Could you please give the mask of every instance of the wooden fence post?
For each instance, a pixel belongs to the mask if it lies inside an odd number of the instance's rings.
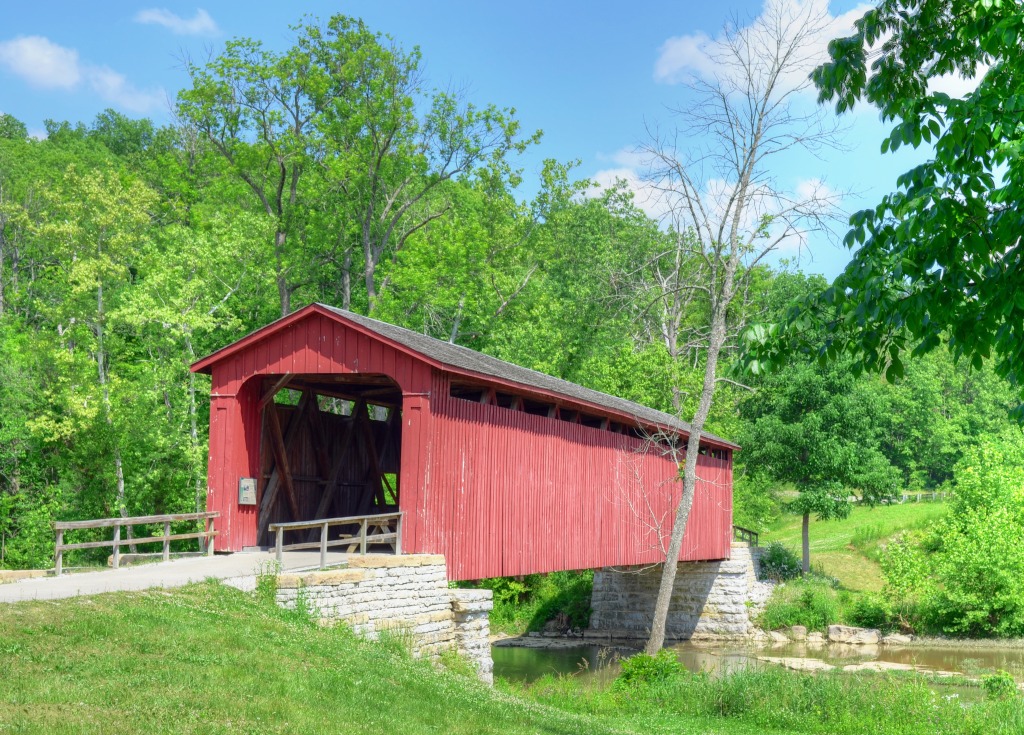
[[[279,526],[276,530],[276,559],[279,564],[281,564],[283,559],[283,535],[284,531],[283,527]]]
[[[170,521],[165,521],[164,526],[163,557],[163,561],[166,562],[170,560]]]
[[[214,552],[215,526],[216,516],[211,516],[207,519],[209,535],[205,537],[206,545],[206,552],[207,556],[213,556]]]
[[[62,572],[63,543],[64,529],[57,529],[56,532],[55,557],[55,576],[61,576]]]
[[[112,563],[113,569],[117,570],[119,568],[120,556],[120,535],[121,528],[120,524],[115,524],[114,531]]]
[[[367,521],[365,518],[361,520],[360,529],[360,555],[366,555],[367,542],[366,538],[367,532]]]
[[[327,563],[328,523],[325,522],[321,528],[320,551],[320,568],[325,568]]]
[[[403,515],[399,513],[396,523],[395,555],[401,555],[402,552],[401,543],[402,523]]]

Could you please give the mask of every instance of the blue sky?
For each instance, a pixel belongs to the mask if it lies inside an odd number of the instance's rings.
[[[676,82],[698,66],[701,49],[712,43],[726,21],[748,22],[763,10],[760,2],[697,3],[646,1],[641,3],[524,1],[513,3],[455,0],[444,2],[374,1],[260,3],[205,0],[201,3],[112,1],[93,3],[53,0],[31,3],[5,3],[0,10],[0,110],[21,119],[33,131],[42,131],[44,118],[87,122],[106,107],[168,123],[170,101],[187,80],[180,63],[185,54],[199,60],[223,48],[224,40],[238,36],[258,38],[272,48],[285,49],[292,41],[288,27],[307,13],[324,18],[339,12],[360,17],[374,30],[390,34],[405,47],[420,46],[431,85],[463,89],[473,103],[515,107],[526,130],[543,129],[543,143],[520,163],[530,179],[544,158],[581,161],[579,175],[610,181],[615,175],[630,176],[638,165],[632,149],[644,139],[645,123],[671,124],[668,108],[685,102],[685,88]],[[879,146],[885,130],[871,109],[849,115],[844,152],[832,151],[821,159],[803,156],[780,160],[776,175],[779,185],[794,190],[807,181],[823,181],[834,191],[853,191],[841,205],[848,211],[874,205],[913,160],[913,155],[881,156]],[[848,258],[846,252],[817,236],[811,238],[799,264],[806,271],[835,275]],[[818,3],[835,17],[834,28],[845,28],[865,6],[822,0],[777,0]]]

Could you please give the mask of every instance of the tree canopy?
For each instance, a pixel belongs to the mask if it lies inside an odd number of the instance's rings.
[[[522,172],[518,152],[543,140],[519,130],[512,111],[430,88],[418,55],[350,18],[300,24],[285,51],[271,53],[258,40],[234,40],[207,65],[196,67],[173,126],[105,111],[91,121],[47,121],[47,138],[37,141],[15,117],[0,117],[0,466],[0,566],[43,567],[52,558],[52,521],[194,510],[205,505],[209,380],[188,372],[190,362],[281,316],[284,294],[289,310],[322,300],[669,412],[693,417],[709,379],[716,392],[704,428],[740,440],[758,423],[787,420],[786,377],[873,397],[879,407],[864,426],[904,487],[930,489],[950,480],[954,468],[985,436],[1003,431],[1012,395],[988,367],[973,372],[939,352],[907,362],[908,378],[892,386],[794,364],[775,377],[751,380],[759,398],[740,404],[747,391],[708,371],[707,339],[715,313],[726,328],[717,358],[726,368],[736,361],[737,327],[753,318],[779,322],[792,298],[823,289],[822,279],[765,265],[758,255],[771,245],[759,221],[727,242],[694,242],[685,218],[668,227],[642,212],[624,184],[595,194],[570,161],[547,160],[540,171]],[[780,507],[771,490],[789,468],[773,460],[778,473],[737,493],[736,518],[768,523]],[[736,297],[724,305],[707,265],[732,261]],[[302,98],[301,126],[284,125],[284,104],[273,95],[286,89]],[[738,479],[770,466],[752,451],[736,453]],[[662,147],[662,163],[685,162],[684,152]],[[274,198],[283,181],[282,205],[265,207],[259,193]],[[830,481],[863,485],[863,480],[836,471]],[[524,196],[518,185],[532,176],[531,196]],[[293,172],[297,172],[295,200],[289,199]],[[823,468],[812,485],[830,482]]]
[[[784,339],[776,327],[751,331],[748,364],[755,372],[776,366],[795,350],[833,359],[846,352],[856,369],[883,371],[892,381],[905,375],[905,353],[918,357],[945,343],[956,358],[976,368],[991,358],[997,374],[1019,388],[1024,385],[1024,256],[1020,235],[1024,221],[1024,160],[1021,156],[1024,108],[1024,9],[1011,0],[885,0],[857,21],[855,35],[830,43],[830,60],[812,74],[822,102],[833,102],[840,113],[864,103],[876,107],[893,128],[880,146],[883,153],[907,146],[927,150],[928,159],[900,176],[893,191],[875,207],[853,214],[845,243],[856,250],[849,264],[828,290],[806,300],[789,315]],[[957,77],[978,82],[974,90],[958,98],[943,91],[943,80]],[[1012,410],[1018,420],[1024,419],[1024,404]],[[824,340],[815,325],[825,326]]]

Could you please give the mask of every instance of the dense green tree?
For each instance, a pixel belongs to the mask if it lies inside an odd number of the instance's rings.
[[[752,474],[765,476],[777,482],[792,484],[800,492],[789,508],[802,516],[803,571],[810,571],[809,520],[812,515],[821,520],[844,518],[849,514],[851,492],[863,500],[874,501],[893,495],[899,485],[897,472],[882,451],[883,430],[888,403],[881,387],[872,381],[854,379],[847,366],[835,365],[823,368],[808,364],[793,366],[763,382],[757,393],[742,403],[741,413],[747,421],[742,440],[745,465]]]
[[[27,138],[27,128],[22,122],[13,116],[5,113],[0,113],[0,139],[21,140]]]
[[[254,39],[229,40],[225,52],[202,68],[191,64],[192,89],[179,93],[179,114],[228,162],[229,170],[248,187],[258,207],[274,224],[273,251],[281,315],[289,313],[294,292],[317,281],[307,263],[330,263],[336,271],[341,306],[352,306],[352,265],[361,257],[366,311],[374,309],[381,287],[378,270],[383,260],[401,250],[409,237],[450,210],[443,185],[487,165],[500,168],[507,152],[520,151],[535,139],[521,140],[513,112],[490,106],[478,108],[442,91],[431,96],[423,94],[419,51],[406,52],[390,39],[370,31],[362,21],[336,14],[322,26],[314,21],[294,26],[296,43],[283,53],[272,52]]]
[[[308,204],[308,180],[316,171],[312,161],[319,147],[312,123],[328,102],[329,72],[319,67],[302,48],[294,47],[281,54],[266,49],[260,41],[245,38],[228,41],[224,53],[203,67],[188,65],[193,87],[179,93],[178,114],[227,161],[229,171],[247,186],[258,208],[273,223],[272,250],[281,316],[290,312],[292,295],[302,282],[300,266],[309,256],[303,252],[304,209]]]
[[[958,463],[955,470],[955,489],[948,516],[925,531],[910,534],[890,545],[882,562],[888,591],[898,601],[915,603],[923,625],[933,632],[970,637],[1018,637],[1024,634],[1024,482],[1024,447],[1018,430],[984,438],[978,447]]]
[[[906,362],[906,377],[884,391],[888,407],[880,422],[882,435],[881,450],[901,472],[904,486],[911,489],[935,489],[952,480],[954,466],[977,446],[979,439],[1006,431],[1009,413],[1015,404],[1014,391],[988,367],[976,371],[963,364],[956,364],[947,351],[937,351]]]
[[[894,126],[881,145],[882,153],[908,146],[925,150],[928,159],[897,178],[896,189],[874,208],[853,214],[846,244],[856,249],[849,265],[830,288],[795,311],[789,322],[802,348],[832,358],[841,351],[851,354],[855,368],[884,371],[892,380],[904,375],[904,350],[919,356],[945,343],[955,357],[976,368],[991,357],[997,374],[1017,386],[1024,385],[1024,283],[1020,234],[1024,220],[1024,168],[1021,157],[1024,74],[1024,13],[1019,2],[995,0],[884,0],[857,21],[855,35],[830,43],[831,60],[813,73],[822,101],[833,101],[840,113],[866,101]],[[766,332],[752,363],[755,369],[782,361],[790,351]],[[946,76],[977,79],[977,88],[959,98],[943,92],[942,78]],[[799,334],[812,320],[826,325],[823,345],[816,330]],[[1017,419],[1024,419],[1024,404],[1014,409]]]

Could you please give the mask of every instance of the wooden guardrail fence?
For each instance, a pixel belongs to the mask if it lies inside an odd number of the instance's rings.
[[[401,538],[402,512],[393,513],[323,519],[308,521],[270,524],[268,529],[276,535],[276,558],[280,564],[284,551],[320,548],[320,567],[326,566],[327,549],[332,547],[347,546],[349,554],[358,548],[360,554],[365,554],[368,545],[386,543],[390,544],[397,555],[401,555]],[[286,531],[320,529],[319,541],[298,543],[283,545],[283,538]],[[358,532],[341,534],[337,539],[329,540],[330,528],[340,526],[353,526],[359,524]]]
[[[733,539],[740,541],[744,541],[755,547],[757,547],[759,543],[759,536],[758,532],[749,529],[733,525]]]
[[[930,492],[902,493],[899,497],[899,503],[917,502],[918,503],[925,501],[934,502],[941,502],[945,501],[950,497],[950,492]]]
[[[217,534],[215,527],[215,519],[219,516],[219,512],[203,512],[199,513],[172,514],[136,517],[99,519],[83,521],[54,522],[56,536],[55,553],[55,575],[60,576],[62,572],[64,551],[82,549],[112,547],[112,567],[118,570],[120,561],[120,546],[163,542],[163,561],[169,560],[171,541],[191,539],[198,539],[208,555],[213,553],[213,539]],[[106,528],[114,527],[113,541],[98,541],[69,544],[64,543],[65,531],[84,529]],[[121,539],[121,527],[163,523],[163,535],[129,539]],[[171,523],[205,520],[204,531],[176,534],[170,534]]]

